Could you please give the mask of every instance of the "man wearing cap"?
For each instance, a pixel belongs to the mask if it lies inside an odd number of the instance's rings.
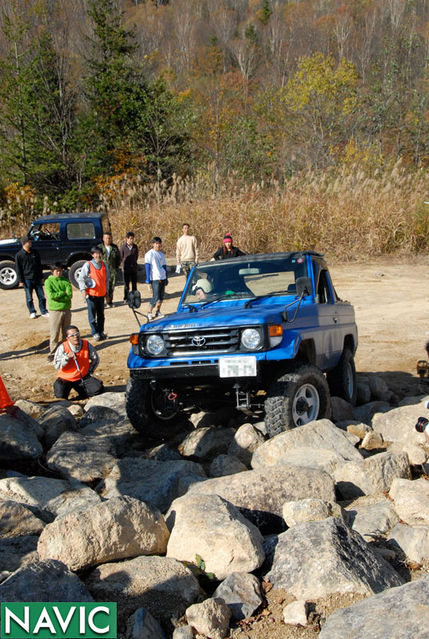
[[[26,302],[30,315],[31,320],[37,318],[35,307],[33,301],[33,290],[37,294],[41,316],[45,318],[49,318],[49,314],[46,307],[46,300],[42,286],[43,275],[40,257],[38,251],[32,248],[32,239],[26,235],[21,238],[22,249],[18,251],[15,257],[15,264],[19,283],[23,283],[26,297]]]
[[[233,240],[230,234],[228,232],[223,239],[223,245],[214,253],[213,258],[215,260],[220,260],[232,258],[244,255],[246,254],[238,248],[233,245]]]
[[[67,326],[65,339],[63,343],[59,345],[55,353],[54,360],[54,366],[57,370],[57,378],[54,384],[54,391],[55,397],[63,399],[68,399],[70,391],[74,388],[78,393],[77,399],[83,399],[101,393],[104,388],[101,381],[91,376],[91,374],[96,368],[99,362],[99,358],[97,353],[93,346],[85,339],[81,339],[79,330],[75,325]]]
[[[197,281],[195,285],[192,289],[192,293],[196,296],[198,301],[204,301],[208,299],[208,295],[212,292],[212,285],[206,278],[202,278]]]
[[[84,264],[79,274],[78,279],[79,288],[83,298],[86,301],[88,309],[88,318],[92,336],[96,342],[108,338],[104,331],[105,316],[104,313],[104,302],[109,283],[110,274],[108,268],[102,260],[101,250],[97,247],[93,247],[91,250],[92,259]]]

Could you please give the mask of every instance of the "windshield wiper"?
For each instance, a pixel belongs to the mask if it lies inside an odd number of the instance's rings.
[[[203,303],[197,307],[197,310],[199,310],[202,308],[214,303],[216,303],[220,301],[225,299],[224,295],[211,300],[209,300]]]
[[[245,308],[248,308],[252,302],[268,297],[278,295],[290,293],[287,289],[283,290],[271,292],[263,295],[253,297],[245,302]]]

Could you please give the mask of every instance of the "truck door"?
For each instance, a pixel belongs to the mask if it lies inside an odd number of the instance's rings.
[[[29,231],[29,236],[32,240],[32,245],[39,253],[42,265],[47,266],[56,262],[61,262],[60,247],[61,247],[60,236],[60,224],[56,222],[33,224]]]
[[[316,349],[322,361],[318,361],[318,365],[322,368],[332,367],[332,362],[338,359],[341,354],[343,347],[343,328],[341,324],[336,303],[336,295],[327,269],[323,265],[314,263],[317,268],[315,275],[316,289],[316,303],[318,319],[319,336],[318,336],[320,348]]]

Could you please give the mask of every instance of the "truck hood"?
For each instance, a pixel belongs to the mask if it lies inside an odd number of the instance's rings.
[[[281,314],[287,304],[291,299],[286,300],[283,296],[275,305],[271,297],[269,304],[255,302],[248,308],[244,308],[245,300],[229,301],[216,303],[198,311],[192,312],[186,311],[178,312],[142,326],[143,331],[167,331],[185,329],[193,329],[222,326],[260,325],[270,323],[280,323],[284,321]]]

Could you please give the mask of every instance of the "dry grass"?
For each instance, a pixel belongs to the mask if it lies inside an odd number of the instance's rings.
[[[148,185],[143,188],[136,183],[119,185],[115,195],[106,201],[116,238],[122,237],[127,230],[132,228],[142,248],[148,247],[153,234],[163,237],[165,253],[174,255],[176,241],[184,221],[189,222],[200,241],[201,252],[204,257],[209,257],[221,243],[223,235],[228,231],[233,235],[234,243],[249,253],[312,249],[343,260],[397,253],[406,254],[427,250],[429,243],[429,206],[424,204],[429,192],[429,177],[427,173],[406,171],[398,164],[382,174],[369,176],[356,167],[348,170],[318,175],[310,171],[294,177],[283,185],[275,182],[245,186],[233,177],[215,187],[208,175],[192,180],[174,179],[170,186],[165,183]]]

